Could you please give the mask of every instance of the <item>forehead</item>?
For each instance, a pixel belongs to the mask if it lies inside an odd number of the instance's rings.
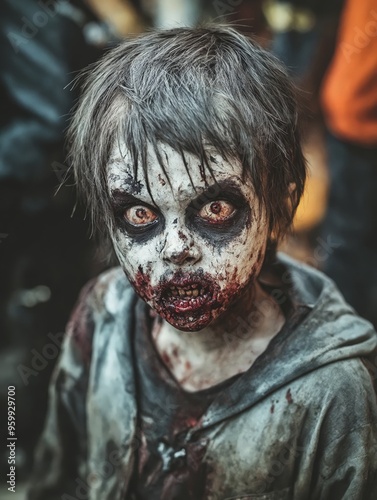
[[[172,195],[179,198],[192,198],[218,182],[228,181],[239,186],[242,191],[252,191],[251,182],[242,178],[242,166],[238,159],[226,160],[217,152],[209,148],[206,151],[212,174],[209,171],[207,167],[203,165],[198,157],[189,153],[184,153],[184,156],[166,144],[159,144],[158,149],[160,159],[152,146],[148,143],[147,152],[147,168],[148,184],[142,168],[138,168],[136,177],[130,152],[124,144],[114,146],[107,168],[107,174],[108,186],[110,193],[116,190],[124,191],[136,197],[150,198],[149,191],[153,194],[153,198],[158,192],[166,196]]]

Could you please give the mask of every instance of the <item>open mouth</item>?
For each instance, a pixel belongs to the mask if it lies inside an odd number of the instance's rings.
[[[204,313],[210,309],[218,307],[218,301],[220,289],[218,284],[214,281],[212,276],[206,275],[206,273],[200,272],[189,274],[179,272],[164,281],[160,289],[159,301],[162,308],[166,313],[175,315],[186,315],[186,313],[191,313],[188,317],[195,317]]]
[[[193,283],[180,286],[171,284],[165,288],[162,299],[165,303],[168,310],[178,313],[182,313],[194,311],[201,308],[213,298],[208,285],[205,285],[197,283]]]

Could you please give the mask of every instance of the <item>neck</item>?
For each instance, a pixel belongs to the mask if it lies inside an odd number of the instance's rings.
[[[211,377],[204,377],[207,381],[204,386],[210,386],[249,368],[257,357],[265,350],[269,342],[283,326],[285,319],[283,314],[274,299],[265,292],[257,281],[243,295],[224,315],[203,330],[195,332],[182,332],[163,320],[158,327],[153,328],[152,336],[157,350],[167,366],[184,388],[194,390],[204,388],[199,379],[203,381],[203,372],[211,372]]]

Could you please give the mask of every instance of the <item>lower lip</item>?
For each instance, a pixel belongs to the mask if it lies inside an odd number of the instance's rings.
[[[204,298],[198,299],[200,298],[187,299],[183,300],[178,298],[179,299],[175,299],[169,298],[167,301],[167,307],[171,312],[180,313],[185,313],[197,311],[199,310],[209,302],[209,297]]]

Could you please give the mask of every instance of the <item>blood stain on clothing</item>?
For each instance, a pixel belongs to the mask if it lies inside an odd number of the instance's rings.
[[[288,403],[288,404],[292,404],[293,403],[293,399],[291,394],[291,390],[289,388],[286,393],[286,399]]]
[[[90,313],[90,307],[86,299],[94,285],[94,281],[90,283],[84,288],[80,298],[81,299],[78,305],[73,312],[70,321],[68,329],[68,334],[71,335],[81,354],[83,361],[88,365],[90,364],[92,351],[92,339],[94,331],[94,322]]]
[[[190,417],[185,421],[185,425],[186,423],[187,427],[192,428],[196,426],[200,421],[200,417],[199,419],[197,418]]]

